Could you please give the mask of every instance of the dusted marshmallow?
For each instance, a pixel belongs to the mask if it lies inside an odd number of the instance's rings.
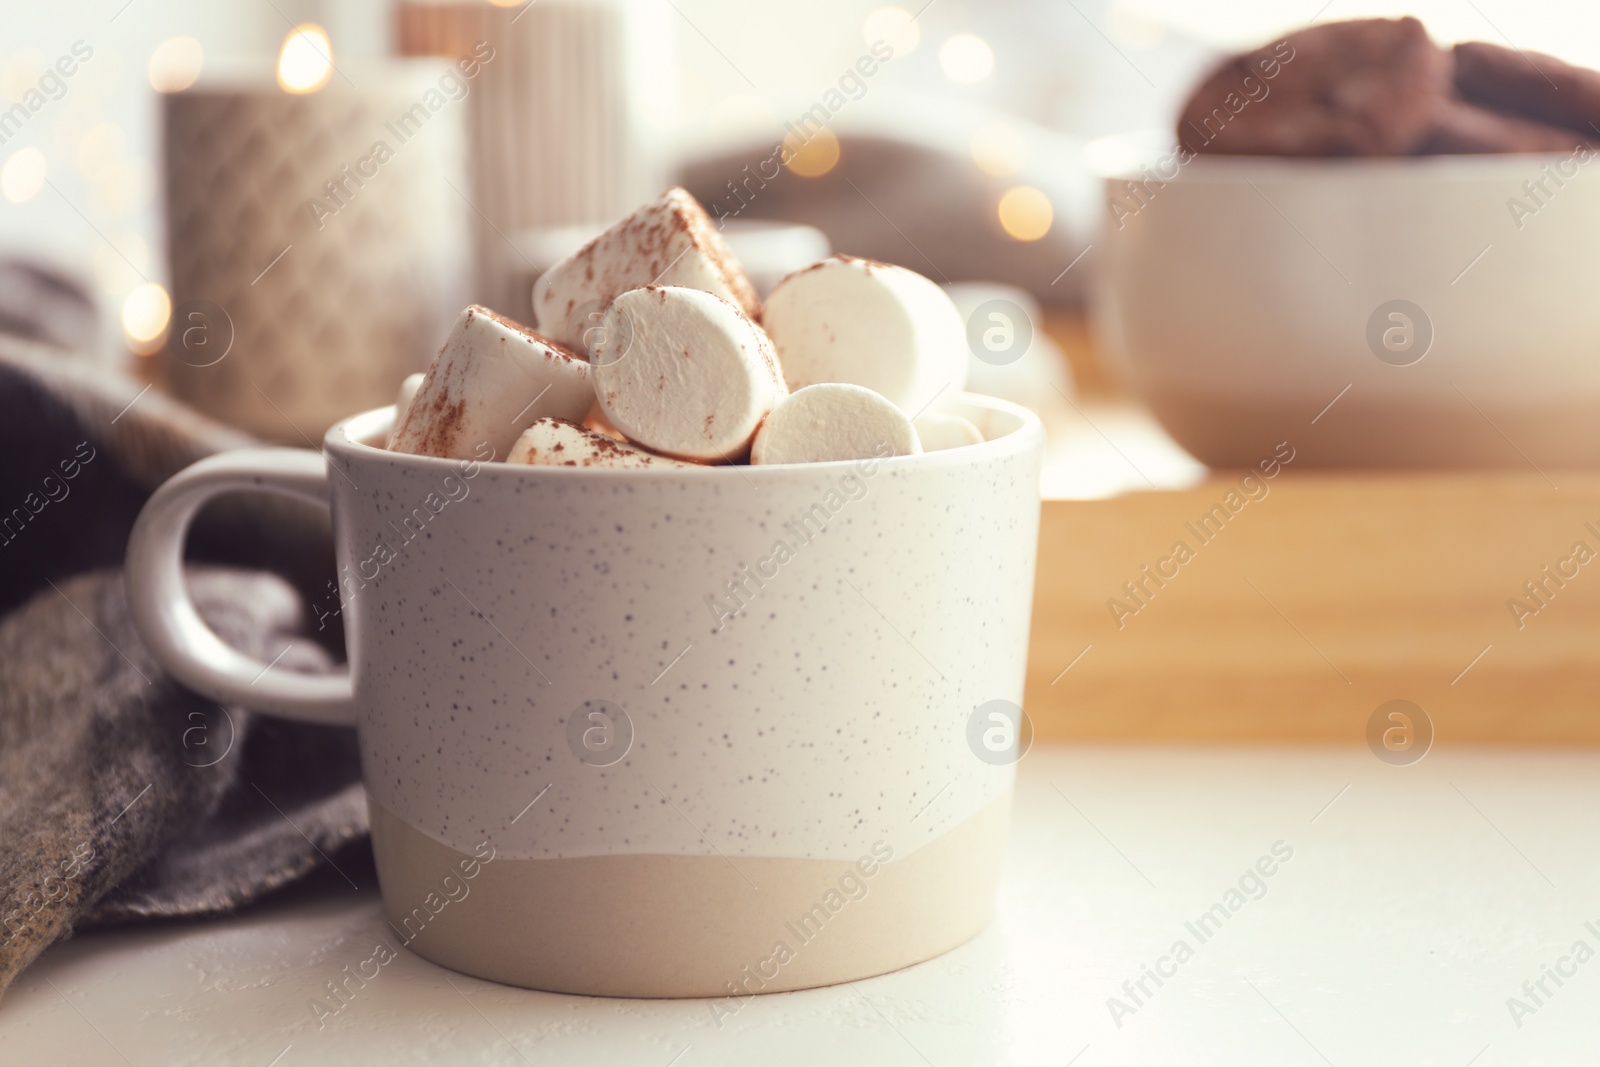
[[[392,449],[395,436],[425,376],[423,372],[417,372],[406,377],[399,387],[388,445]]]
[[[916,419],[914,423],[923,451],[935,451],[982,443],[985,438],[973,423],[958,415],[936,412],[927,412]]]
[[[503,459],[523,430],[544,415],[581,421],[593,400],[588,361],[567,348],[476,304],[463,312],[396,429],[390,447],[394,451],[456,459]],[[484,446],[494,449],[490,457],[483,454]]]
[[[623,468],[641,468],[655,466],[681,467],[690,465],[672,459],[652,454],[625,442],[562,419],[542,418],[533,423],[516,441],[506,459],[508,463],[551,466]]]
[[[620,293],[651,285],[678,286],[708,291],[730,302],[750,318],[759,322],[761,307],[759,297],[720,233],[697,201],[682,188],[673,188],[639,209],[575,253],[546,271],[533,286],[533,304],[541,332],[586,353],[599,341],[596,332],[600,314]]]
[[[871,389],[849,384],[833,383],[809,386],[793,393],[776,406],[757,433],[752,449],[753,464],[822,462],[915,454],[923,450],[912,422],[899,408]]]
[[[701,462],[732,462],[744,456],[760,423],[787,392],[771,343],[764,332],[732,304],[708,292],[692,288],[651,286],[621,294],[607,309],[600,324],[603,337],[592,354],[595,392],[604,416],[625,437],[653,451]]]
[[[945,292],[929,279],[904,268],[847,256],[835,256],[792,274],[775,287],[765,305],[763,322],[777,349],[785,377],[795,389],[820,383],[843,382],[871,388],[907,412],[918,413],[945,389],[960,390],[965,384],[968,353],[961,316]]]

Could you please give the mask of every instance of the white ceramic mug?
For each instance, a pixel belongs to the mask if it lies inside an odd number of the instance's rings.
[[[1030,411],[1001,401],[965,395],[953,406],[985,431],[985,444],[884,460],[761,467],[618,470],[453,461],[384,451],[392,409],[364,413],[330,429],[324,453],[278,448],[213,455],[173,477],[149,500],[130,541],[127,570],[134,617],[145,640],[171,673],[198,693],[290,718],[357,725],[384,907],[397,936],[424,957],[468,974],[535,988],[589,994],[728,998],[861,978],[925,960],[976,935],[991,915],[1013,772],[994,708],[1017,705],[1019,724],[1038,526],[1042,426]],[[345,626],[350,672],[316,678],[265,665],[224,645],[199,617],[182,584],[183,537],[198,508],[216,494],[244,490],[275,492],[331,505],[342,596],[314,608]]]

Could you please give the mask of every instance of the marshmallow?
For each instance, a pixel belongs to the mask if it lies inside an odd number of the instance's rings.
[[[870,389],[850,384],[832,383],[808,386],[793,393],[775,407],[753,440],[752,462],[756,464],[823,462],[915,454],[922,451],[914,425],[898,407]]]
[[[936,283],[905,268],[847,256],[834,256],[788,276],[768,296],[762,320],[777,349],[785,376],[794,388],[829,382],[851,383],[873,389],[908,412],[918,413],[942,391],[964,387],[968,360],[964,324],[952,301]]]
[[[585,353],[598,341],[594,331],[601,313],[620,293],[651,285],[688,287],[713,293],[736,306],[753,320],[760,321],[760,299],[725,241],[699,203],[682,188],[672,188],[543,273],[533,288],[533,303],[540,331]]]
[[[702,462],[733,462],[744,454],[762,421],[787,391],[771,342],[763,331],[733,305],[713,294],[692,288],[651,286],[619,295],[601,318],[601,337],[592,355],[595,392],[605,418],[627,438],[659,453]]]
[[[650,453],[629,444],[562,419],[540,418],[521,434],[512,447],[505,462],[534,465],[580,467],[639,468],[655,466],[682,467],[691,465]]]
[[[519,435],[537,418],[551,416],[581,421],[593,401],[589,363],[569,349],[487,309],[474,305],[464,310],[393,434],[392,451],[459,459],[497,459],[505,456]],[[494,449],[491,455],[483,455],[484,446]]]
[[[425,376],[423,372],[418,372],[405,377],[399,388],[387,447],[392,449],[396,433],[400,424],[405,417],[418,390]]]
[[[982,443],[985,438],[973,423],[958,415],[936,412],[927,412],[913,421],[923,451],[935,451]]]

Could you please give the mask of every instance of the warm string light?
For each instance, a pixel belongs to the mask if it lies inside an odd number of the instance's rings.
[[[167,39],[152,52],[147,69],[148,82],[157,92],[179,92],[192,86],[198,78],[203,65],[204,55],[202,46],[196,38],[187,35]]]
[[[1009,177],[1019,172],[1026,163],[1028,155],[1028,143],[1025,133],[1016,124],[1002,120],[987,122],[976,132],[971,143],[971,155],[980,169],[994,177]]]
[[[1049,199],[1042,191],[1031,186],[1021,185],[1007,190],[1000,198],[997,209],[998,219],[1003,230],[1012,238],[1021,241],[1033,241],[1044,237],[1049,231],[1053,222],[1053,208]]]
[[[11,155],[0,168],[0,193],[11,203],[20,204],[33,198],[42,189],[48,174],[47,158],[39,148],[30,146],[20,149]]]
[[[803,143],[792,134],[786,137],[784,143],[790,154],[786,165],[791,172],[802,177],[813,178],[828,174],[837,164],[840,157],[840,142],[831,129],[820,127]]]
[[[125,338],[129,346],[137,355],[148,355],[160,350],[165,339],[171,316],[172,307],[169,295],[160,284],[146,283],[135,288],[124,301],[121,318]]]
[[[863,27],[863,41],[869,48],[880,40],[892,49],[894,59],[899,59],[913,52],[921,41],[920,28],[910,12],[898,7],[883,7],[872,12],[865,21]]]
[[[938,56],[941,69],[947,77],[960,84],[975,84],[984,80],[993,72],[995,60],[993,52],[989,44],[982,38],[971,34],[958,34],[947,39],[941,47]]]
[[[314,23],[305,23],[294,28],[286,37],[281,48],[277,69],[278,85],[287,92],[297,94],[313,93],[323,88],[331,79],[333,68],[331,40],[323,27]]]

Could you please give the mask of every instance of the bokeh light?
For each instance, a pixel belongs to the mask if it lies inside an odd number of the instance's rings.
[[[28,90],[36,88],[39,78],[49,67],[49,61],[42,52],[32,47],[10,54],[0,65],[0,96],[9,104],[19,101]]]
[[[124,334],[130,347],[136,354],[147,355],[160,349],[170,322],[172,308],[170,298],[165,289],[157,283],[146,283],[135,288],[124,301],[121,315]]]
[[[982,171],[996,177],[1008,177],[1019,172],[1027,161],[1029,148],[1026,136],[1022,129],[1014,123],[1001,120],[986,123],[976,132],[971,143],[971,156]]]
[[[10,155],[0,169],[0,193],[11,203],[20,204],[33,198],[43,187],[48,175],[48,164],[44,154],[38,147],[25,147]]]
[[[333,72],[332,49],[330,38],[323,27],[315,23],[306,23],[294,28],[285,38],[280,52],[277,71],[278,83],[287,92],[301,94],[316,92],[328,84]]]
[[[1053,222],[1053,209],[1049,198],[1040,190],[1032,186],[1020,185],[1007,190],[1000,199],[998,205],[998,218],[1001,226],[1008,236],[1020,241],[1033,241],[1044,237],[1049,231]]]
[[[824,127],[815,131],[804,143],[792,133],[785,138],[784,143],[790,154],[786,165],[791,172],[802,177],[812,178],[824,175],[835,167],[840,157],[840,143],[831,129]]]
[[[866,19],[863,26],[863,40],[870,47],[881,40],[892,49],[894,59],[902,58],[915,50],[921,39],[920,29],[912,14],[903,8],[890,6],[874,10]]]
[[[204,55],[200,42],[192,36],[177,36],[164,41],[152,52],[147,69],[148,79],[152,88],[159,92],[179,92],[193,85],[198,78],[203,65]]]
[[[980,37],[970,34],[958,34],[947,39],[939,50],[939,64],[946,76],[959,84],[975,84],[987,78],[994,69],[994,54],[988,43]]]

